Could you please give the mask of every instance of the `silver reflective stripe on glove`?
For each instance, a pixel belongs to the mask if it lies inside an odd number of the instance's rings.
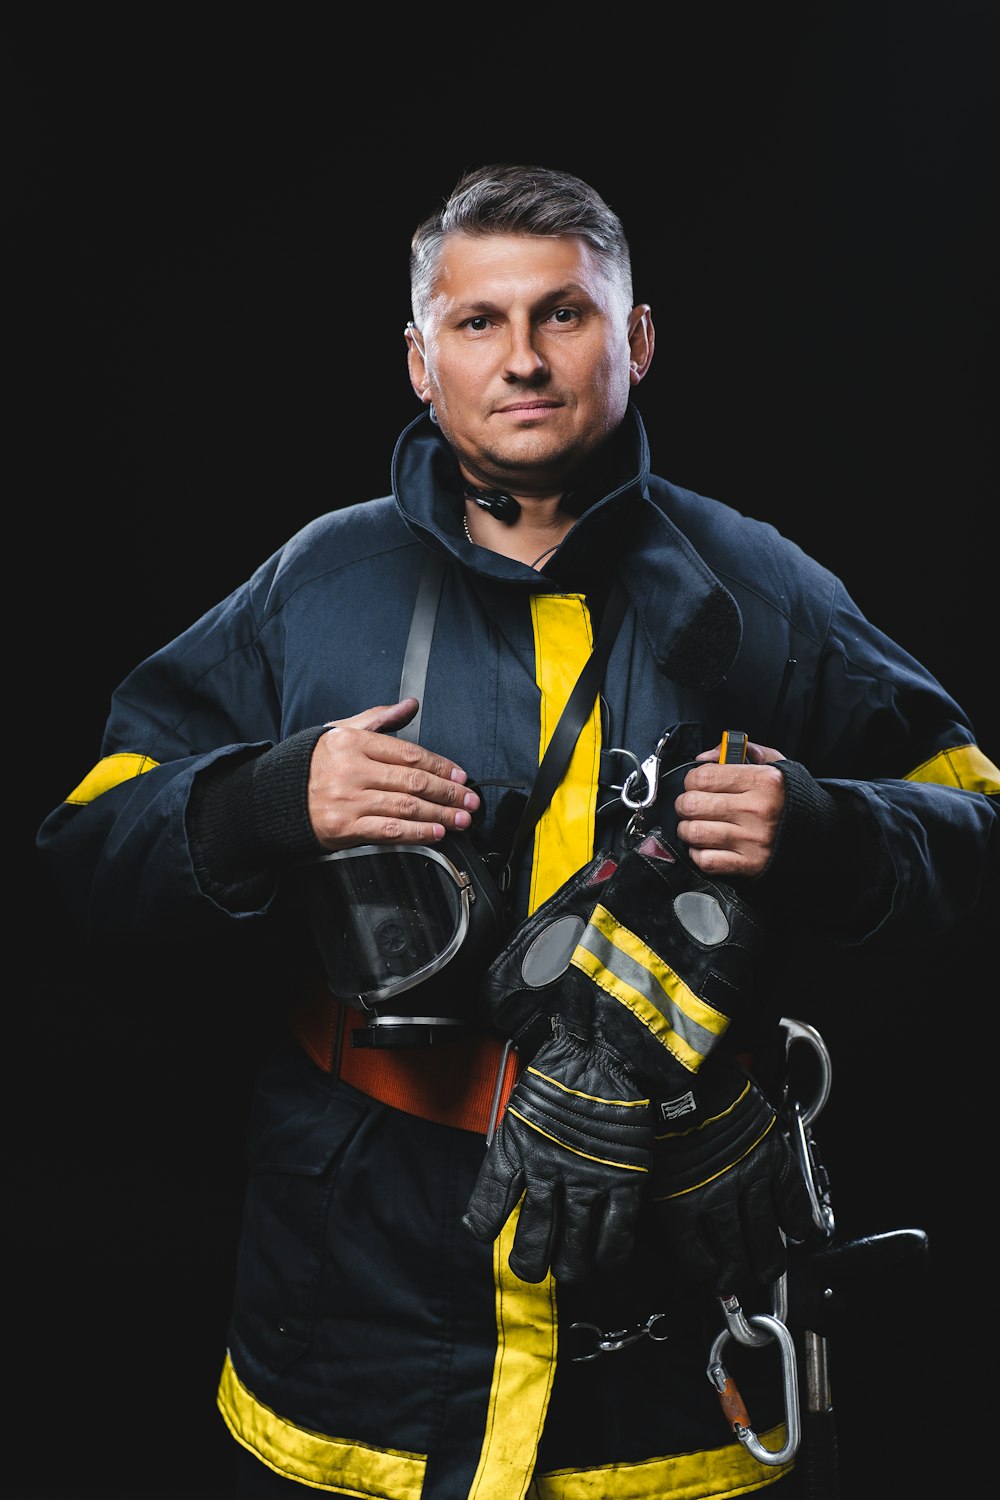
[[[730,1017],[705,1002],[664,958],[604,906],[597,905],[570,961],[583,975],[630,1011],[637,1021],[688,1070],[694,1074],[728,1028]],[[698,904],[697,913],[700,929],[714,934],[708,939],[698,936],[698,942],[723,943],[730,928],[719,902],[706,892],[681,892],[674,904],[675,911],[688,898]]]

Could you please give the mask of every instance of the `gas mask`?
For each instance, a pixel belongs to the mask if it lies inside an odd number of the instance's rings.
[[[486,967],[504,945],[507,924],[501,891],[467,835],[450,832],[437,845],[365,845],[323,855],[299,872],[306,908],[331,993],[370,1015],[367,1027],[352,1030],[352,1045],[385,1047],[433,1045],[464,1034],[472,1023],[473,1000]]]

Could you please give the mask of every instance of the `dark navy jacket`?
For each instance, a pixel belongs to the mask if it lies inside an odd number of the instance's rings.
[[[538,595],[577,596],[566,617],[591,632],[615,572],[630,599],[601,692],[594,844],[620,816],[619,785],[671,725],[698,724],[706,750],[733,728],[800,763],[859,832],[856,861],[830,869],[827,848],[783,823],[773,864],[786,919],[842,945],[913,945],[946,933],[975,907],[989,871],[1000,772],[976,745],[969,719],[933,676],[863,616],[840,581],[772,527],[651,474],[644,430],[632,407],[608,461],[579,495],[580,518],[540,573],[471,544],[463,531],[459,470],[439,431],[422,415],[401,434],[393,460],[393,494],[317,517],[262,564],[248,581],[134,671],[115,691],[98,764],[43,822],[38,846],[74,917],[91,936],[160,939],[268,924],[283,901],[282,860],[259,870],[254,901],[222,900],[200,868],[190,813],[217,762],[261,755],[316,726],[395,700],[425,557],[434,552],[447,562],[421,709],[420,742],[454,759],[485,791],[487,847],[510,796],[526,796],[538,767],[543,711]],[[295,1045],[264,1068],[251,1111],[247,1194],[231,1327],[218,1404],[235,1438],[279,1473],[328,1490],[393,1500],[548,1500],[598,1492],[608,1500],[682,1493],[688,1500],[750,1492],[776,1478],[732,1440],[704,1371],[720,1314],[713,1298],[690,1296],[648,1244],[629,1273],[568,1287],[523,1284],[460,1225],[485,1149],[482,1136],[390,1107],[322,1071]],[[581,1364],[570,1354],[573,1327],[639,1328],[662,1313],[668,1337]],[[754,1396],[752,1416],[781,1440],[779,1403]],[[529,909],[529,859],[516,875],[519,915]],[[151,1412],[151,1448],[178,1435],[159,1433]]]

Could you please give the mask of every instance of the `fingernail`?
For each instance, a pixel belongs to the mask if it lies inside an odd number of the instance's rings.
[[[460,810],[456,812],[455,819],[456,828],[464,829],[470,827],[472,820],[470,813]]]
[[[450,779],[454,780],[459,783],[464,784],[467,780],[467,774],[460,767],[454,767],[450,775]]]
[[[463,806],[471,811],[475,811],[480,806],[480,799],[478,794],[473,791],[468,791],[463,799]]]

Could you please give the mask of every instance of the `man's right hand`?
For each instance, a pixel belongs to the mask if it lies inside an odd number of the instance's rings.
[[[467,773],[453,761],[388,732],[406,726],[417,712],[418,700],[408,697],[395,704],[373,707],[353,716],[331,722],[313,750],[308,787],[308,810],[314,833],[325,849],[332,851],[369,843],[409,843],[432,844],[443,838],[447,830],[467,830],[480,803],[479,795],[467,787]]]

